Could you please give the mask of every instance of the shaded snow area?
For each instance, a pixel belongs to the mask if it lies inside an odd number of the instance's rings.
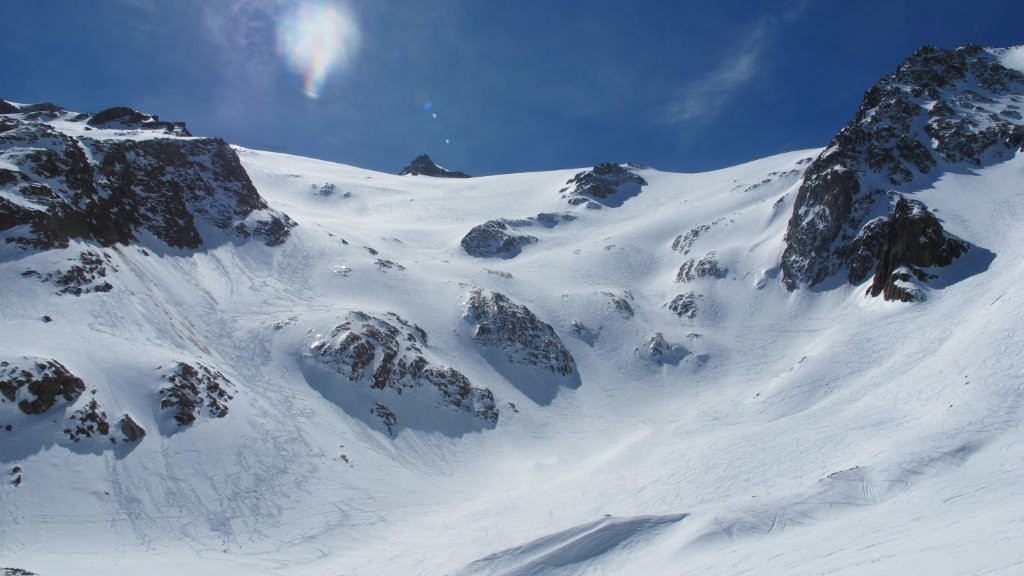
[[[234,148],[261,198],[296,224],[282,244],[223,240],[194,250],[155,250],[157,239],[103,246],[72,237],[65,248],[0,252],[0,361],[0,567],[48,575],[125,571],[149,574],[280,575],[842,574],[1019,574],[1024,572],[1024,372],[1020,280],[1024,275],[1024,155],[937,177],[906,193],[925,202],[949,233],[978,247],[939,272],[924,301],[896,302],[864,295],[871,282],[787,291],[779,274],[785,232],[804,168],[820,149],[789,153],[706,174],[674,174],[628,164],[630,192],[598,209],[565,201],[565,184],[590,168],[462,179],[396,176],[281,154]],[[470,255],[461,242],[473,228],[490,221],[512,222],[536,239],[515,254]],[[81,291],[64,292],[64,277]]]

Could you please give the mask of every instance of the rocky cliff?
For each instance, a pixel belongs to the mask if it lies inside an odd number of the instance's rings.
[[[916,267],[919,280],[927,276],[919,268],[946,265],[969,248],[966,243],[948,238],[940,223],[923,203],[900,204],[901,194],[922,189],[947,170],[968,169],[1006,160],[1024,148],[1024,74],[1001,64],[999,50],[966,45],[952,50],[924,46],[867,92],[855,118],[841,130],[806,171],[789,221],[781,264],[783,282],[791,290],[801,286],[816,286],[835,276],[855,285],[876,274],[871,294],[906,300],[907,293],[893,289],[889,280],[902,266]],[[917,232],[928,229],[913,257],[892,255],[893,245],[918,240]]]
[[[0,234],[4,243],[27,249],[65,248],[72,239],[88,240],[104,246],[132,243],[150,234],[171,248],[192,249],[229,239],[257,238],[270,246],[285,242],[294,223],[287,215],[270,209],[254,187],[231,147],[219,138],[192,138],[182,123],[161,121],[156,117],[119,106],[94,114],[78,114],[50,104],[18,106],[6,102],[0,113]]]

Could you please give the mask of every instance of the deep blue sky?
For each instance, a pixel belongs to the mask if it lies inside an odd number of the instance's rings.
[[[696,1],[516,0],[315,0],[312,5],[344,5],[360,40],[349,61],[329,74],[315,99],[305,94],[303,81],[279,49],[279,24],[298,12],[303,2],[294,0],[4,0],[0,22],[0,98],[21,102],[50,101],[76,111],[92,112],[121,104],[187,124],[194,135],[218,136],[244,146],[310,156],[394,173],[423,151],[443,165],[477,175],[589,166],[602,161],[637,161],[668,171],[704,171],[790,150],[822,146],[854,115],[864,91],[922,44],[952,47],[969,42],[995,46],[1024,45],[1024,2],[1017,0],[856,0]]]

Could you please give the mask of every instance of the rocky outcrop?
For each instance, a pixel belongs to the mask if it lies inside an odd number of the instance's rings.
[[[426,154],[422,154],[416,158],[398,174],[403,176],[408,175],[416,176],[419,175],[432,177],[451,178],[469,178],[470,176],[462,172],[454,171],[450,171],[438,165]]]
[[[87,250],[80,253],[77,262],[71,265],[65,270],[59,269],[54,272],[43,274],[33,269],[28,269],[22,273],[22,277],[38,278],[41,282],[50,282],[58,287],[57,294],[63,295],[68,294],[76,296],[91,293],[111,292],[113,285],[107,280],[108,272],[108,265],[113,271],[118,270],[110,262],[110,257],[104,251],[103,255],[95,251]]]
[[[485,388],[475,387],[465,375],[453,368],[433,364],[427,357],[427,333],[420,327],[392,313],[379,317],[356,311],[351,313],[325,336],[318,334],[313,337],[309,347],[309,357],[338,374],[362,396],[373,402],[371,412],[392,435],[397,425],[414,416],[413,411],[418,407],[405,401],[414,396],[420,404],[471,416],[483,427],[494,427],[499,417],[492,392]]]
[[[677,236],[673,241],[671,246],[672,250],[682,253],[683,255],[687,255],[700,237],[711,229],[712,224],[704,224],[694,228],[683,234]]]
[[[709,252],[699,259],[691,258],[684,262],[676,274],[675,281],[680,283],[685,282],[691,282],[700,278],[706,278],[721,279],[727,276],[728,270],[719,263],[716,252]]]
[[[172,416],[178,427],[190,426],[200,417],[204,415],[213,418],[224,418],[229,412],[227,404],[233,397],[235,385],[220,372],[200,362],[193,363],[178,362],[167,372],[160,377],[169,384],[159,390],[160,408],[166,411]]]
[[[22,413],[33,415],[45,413],[57,404],[72,404],[86,388],[85,382],[71,373],[65,366],[53,359],[34,357],[23,357],[18,360],[0,362],[0,402],[4,403],[8,402],[16,404]]]
[[[135,442],[141,440],[146,434],[145,430],[134,421],[128,414],[124,414],[113,426],[109,422],[106,414],[96,399],[92,398],[82,407],[74,411],[69,417],[71,425],[63,430],[70,440],[76,444],[90,438],[95,440],[105,439],[114,444],[120,442]]]
[[[26,248],[45,249],[66,247],[72,239],[92,240],[104,246],[135,241],[143,233],[151,234],[172,248],[195,249],[217,238],[204,238],[199,229],[218,230],[225,236],[239,239],[256,238],[271,246],[284,242],[294,224],[285,214],[271,210],[256,190],[231,147],[218,138],[188,138],[183,124],[165,122],[126,108],[114,108],[95,115],[75,115],[67,111],[25,112],[31,107],[21,107],[16,114],[5,114],[0,132],[0,159],[17,169],[0,168],[0,236],[6,242]],[[82,130],[67,127],[81,122]]]
[[[637,352],[659,366],[664,365],[678,365],[690,352],[684,347],[676,343],[669,342],[660,331],[650,337],[645,347],[637,349]]]
[[[886,300],[898,300],[906,302],[921,299],[923,292],[912,285],[912,281],[925,282],[933,277],[924,269],[947,266],[969,249],[969,244],[946,235],[939,221],[921,202],[899,196],[889,217],[875,219],[864,228],[866,232],[861,242],[866,245],[877,246],[877,264],[868,293],[872,296],[882,295]]]
[[[102,128],[159,130],[178,136],[191,136],[183,122],[161,122],[158,116],[146,114],[127,107],[113,107],[92,115],[87,122],[89,126]]]
[[[116,425],[117,429],[119,429],[125,441],[130,442],[134,442],[142,439],[146,434],[145,429],[132,419],[129,414],[126,413],[119,419]]]
[[[537,237],[523,234],[516,234],[513,229],[503,220],[490,220],[471,229],[463,238],[460,243],[464,251],[471,256],[479,258],[495,257],[506,258],[513,258],[521,252],[522,247],[538,241]]]
[[[669,310],[681,318],[693,319],[697,316],[699,302],[703,300],[703,296],[691,291],[686,293],[678,295],[670,302],[665,305]]]
[[[463,318],[472,325],[472,340],[482,349],[496,354],[491,360],[497,362],[497,368],[508,376],[514,385],[540,404],[550,402],[560,385],[572,388],[578,387],[579,381],[575,360],[552,327],[541,320],[526,307],[513,302],[506,296],[497,292],[486,294],[478,289],[471,292],[464,306]],[[519,368],[538,376],[527,378]],[[516,369],[505,370],[508,366]]]
[[[539,225],[545,228],[552,228],[562,223],[576,220],[574,215],[563,213],[540,213],[533,217],[515,220],[509,219],[498,219],[488,221],[471,229],[461,240],[460,244],[464,251],[471,256],[482,258],[496,257],[501,258],[513,258],[519,254],[524,246],[538,242],[538,238],[531,235],[519,233],[518,229]]]
[[[884,78],[867,92],[855,119],[845,126],[805,172],[786,234],[786,247],[781,260],[782,280],[789,290],[802,286],[815,286],[835,275],[843,275],[848,283],[856,284],[866,280],[882,257],[881,231],[875,217],[889,214],[889,190],[919,190],[949,166],[980,166],[1011,157],[1024,147],[1024,122],[1021,118],[1021,105],[1024,94],[1024,73],[1002,66],[995,51],[977,46],[964,46],[951,51],[927,46],[914,53],[892,74]]]
[[[635,164],[600,163],[590,170],[578,173],[566,182],[567,186],[561,189],[562,198],[566,198],[571,205],[585,205],[590,208],[613,207],[621,206],[626,200],[640,193],[642,187],[647,185],[647,181],[633,171],[645,167]]]

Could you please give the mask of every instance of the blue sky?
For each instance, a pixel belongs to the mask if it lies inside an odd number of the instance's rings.
[[[92,112],[120,104],[188,123],[193,134],[219,136],[239,145],[315,157],[395,173],[417,154],[426,152],[442,165],[477,175],[581,167],[604,161],[635,161],[670,171],[705,171],[785,151],[822,146],[854,115],[864,91],[922,44],[951,47],[970,42],[994,46],[1024,45],[1024,1],[955,1],[805,0],[751,1],[455,0],[5,0],[0,27],[4,59],[0,97],[17,102],[50,101],[74,110]],[[335,64],[314,91],[281,44],[286,32],[298,53],[308,37],[323,34],[324,20],[330,20]],[[302,14],[317,14],[319,24],[286,26]]]

